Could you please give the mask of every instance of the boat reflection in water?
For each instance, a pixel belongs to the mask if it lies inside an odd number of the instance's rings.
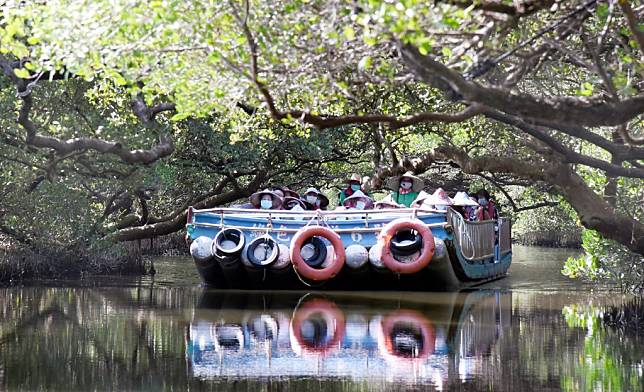
[[[187,355],[191,375],[201,379],[217,379],[313,377],[317,379],[339,378],[357,381],[374,381],[432,384],[440,388],[449,380],[467,380],[472,372],[479,373],[483,357],[489,354],[511,322],[512,301],[510,292],[478,291],[469,293],[439,293],[437,301],[404,301],[387,296],[365,298],[347,295],[320,296],[308,294],[300,298],[284,294],[237,294],[205,291],[188,330]]]

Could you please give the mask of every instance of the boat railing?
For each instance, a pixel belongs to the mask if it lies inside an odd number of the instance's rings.
[[[195,209],[188,215],[192,217],[196,214],[209,213],[218,217],[220,222],[200,222],[188,221],[191,225],[216,228],[235,228],[250,231],[261,231],[291,233],[296,233],[300,228],[274,227],[275,220],[299,221],[304,225],[315,224],[328,226],[348,220],[354,223],[360,222],[365,227],[339,228],[332,228],[336,233],[346,233],[375,232],[380,231],[382,227],[369,226],[370,220],[375,219],[416,218],[439,214],[445,215],[446,211],[427,209],[406,208],[402,209],[360,210],[346,210],[338,211],[332,210],[326,211],[322,210],[308,211],[274,210],[267,210],[229,208]],[[229,217],[242,218],[255,218],[266,219],[267,227],[237,226],[226,223],[224,219]],[[446,227],[449,223],[445,222],[429,223],[425,226],[429,228],[437,228]]]
[[[451,225],[456,243],[459,247],[464,258],[469,261],[475,261],[494,257],[495,233],[495,227],[496,221],[492,220],[470,222],[465,220],[459,213],[449,208],[448,213],[448,221]]]
[[[321,217],[329,217],[353,215],[359,215],[376,216],[383,215],[410,216],[414,217],[425,214],[446,214],[446,211],[436,210],[437,209],[415,208],[383,209],[371,210],[306,210],[302,211],[286,210],[267,210],[253,209],[231,208],[213,208],[209,209],[193,209],[193,213],[209,213],[231,215],[239,216],[264,217],[266,218],[271,217],[282,216],[291,217],[295,216],[309,218],[320,216]]]
[[[505,218],[501,217],[503,218],[499,218],[499,240],[500,254],[503,255],[511,251],[512,250],[511,229],[511,221],[509,218]]]

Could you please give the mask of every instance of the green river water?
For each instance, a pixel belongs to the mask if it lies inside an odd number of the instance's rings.
[[[572,281],[560,274],[562,263],[576,251],[515,246],[509,277],[458,293],[362,292],[238,292],[203,289],[190,257],[156,258],[156,277],[103,277],[72,281],[40,281],[17,287],[0,288],[0,390],[130,390],[337,391],[478,390],[511,391],[554,390],[579,391],[644,391],[644,336],[607,327],[599,321],[604,312],[637,299],[606,287],[597,287]]]

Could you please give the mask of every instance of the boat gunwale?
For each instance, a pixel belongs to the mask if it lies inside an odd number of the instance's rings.
[[[356,215],[381,215],[386,214],[401,215],[412,214],[412,216],[423,215],[433,215],[437,214],[446,215],[447,211],[431,209],[419,208],[380,209],[376,210],[345,210],[341,211],[333,210],[296,211],[290,210],[268,210],[264,211],[259,209],[223,208],[197,209],[192,208],[193,213],[212,213],[220,215],[230,215],[253,214],[252,218],[264,217],[269,218],[276,215],[293,215],[311,218],[333,216]]]
[[[248,231],[275,232],[288,233],[296,233],[306,226],[325,226],[320,224],[311,225],[303,224],[297,229],[293,228],[265,227],[239,226],[217,223],[207,223],[190,223],[190,225],[210,228],[225,229],[237,229],[243,231]],[[377,232],[381,231],[384,227],[366,227],[337,229],[330,227],[330,229],[337,233],[358,233]],[[429,228],[446,228],[450,225],[446,222],[442,222],[440,223],[435,223],[425,224]]]

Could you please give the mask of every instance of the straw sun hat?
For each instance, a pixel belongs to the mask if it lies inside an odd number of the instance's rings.
[[[423,180],[416,176],[410,171],[408,171],[402,175],[393,177],[388,180],[386,184],[388,188],[398,192],[400,186],[400,182],[402,178],[409,178],[412,182],[412,192],[420,192],[424,186]]]

